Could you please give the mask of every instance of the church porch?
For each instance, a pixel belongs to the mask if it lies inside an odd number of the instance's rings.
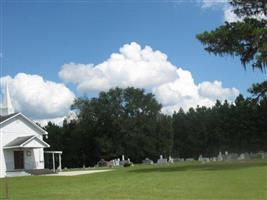
[[[35,136],[25,136],[23,137],[19,137],[7,144],[4,148],[4,158],[6,166],[6,170],[7,172],[22,171],[38,169],[44,169],[44,153],[43,149],[49,147],[49,145],[37,137]]]

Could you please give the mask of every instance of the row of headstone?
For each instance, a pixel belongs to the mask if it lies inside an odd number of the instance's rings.
[[[170,155],[168,159],[167,158],[163,158],[163,157],[161,154],[160,157],[157,161],[157,164],[163,164],[174,163],[174,160]],[[146,158],[141,162],[144,164],[154,164],[153,160],[149,159],[150,158]]]
[[[228,153],[228,151],[225,151],[223,155],[220,151],[217,157],[203,157],[201,154],[197,160],[203,163],[218,161],[240,160],[259,159],[267,159],[267,153],[263,152],[255,153],[241,153],[240,155],[236,153]],[[161,164],[159,165],[177,162],[192,161],[194,161],[194,158],[185,158],[187,159],[181,158],[175,158],[175,159],[170,156],[169,157],[168,159],[163,157],[161,154],[160,157],[157,161],[157,164]],[[114,159],[108,162],[108,166],[123,166],[126,164],[131,163],[130,159],[129,158],[126,160],[124,155],[123,154],[121,160],[120,158]],[[143,164],[154,164],[153,160],[147,158],[142,161]]]
[[[251,160],[256,159],[267,159],[267,154],[266,152],[250,153],[246,153],[248,152],[244,153],[243,153],[239,155],[238,160],[248,160],[253,159]]]
[[[109,162],[112,162],[112,166],[116,167],[114,166],[120,166],[120,158],[116,158],[118,159],[114,159]]]
[[[106,160],[102,159],[98,162],[98,166],[106,166],[111,167],[124,166],[126,164],[130,164],[130,163],[132,164],[130,160],[130,158],[129,158],[126,160],[124,155],[123,154],[121,159],[119,158],[114,159],[109,161],[104,161]]]
[[[164,164],[173,163],[173,159],[170,155],[169,158],[170,159],[165,158],[164,159],[162,155],[159,156],[161,157],[157,160],[157,164]]]
[[[162,155],[159,156],[161,157],[157,160],[157,164],[167,164],[168,162],[168,161],[165,157],[164,159]]]
[[[131,159],[129,158],[126,160],[124,155],[122,155],[122,158],[120,162],[119,160],[119,165],[121,166],[125,166],[125,164],[131,164],[133,163],[129,160]]]
[[[198,161],[202,162],[203,163],[214,161],[212,162],[217,161],[218,161],[223,158],[219,157],[221,156],[215,157],[203,157],[201,154],[198,159]]]
[[[228,153],[226,150],[224,154],[223,155],[220,151],[217,157],[203,157],[201,154],[198,159],[200,162],[204,162],[217,161],[223,161],[238,160],[242,160],[259,159],[267,159],[267,153],[263,152],[255,153],[243,153],[239,154],[235,153]]]

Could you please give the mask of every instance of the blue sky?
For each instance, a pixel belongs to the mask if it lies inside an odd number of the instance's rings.
[[[64,64],[71,63],[93,64],[97,65],[107,60],[112,53],[118,52],[123,45],[135,42],[143,48],[148,44],[154,51],[158,50],[168,56],[167,60],[175,66],[191,72],[194,82],[198,84],[204,81],[212,82],[216,80],[221,81],[224,88],[236,88],[243,94],[247,95],[246,89],[253,83],[262,81],[266,79],[266,74],[259,71],[252,71],[249,66],[246,71],[241,65],[238,58],[228,57],[217,57],[204,51],[202,46],[195,36],[206,30],[211,30],[224,23],[224,15],[222,6],[212,6],[204,9],[202,2],[192,1],[175,2],[167,1],[23,1],[2,1],[3,11],[2,25],[3,29],[2,57],[3,65],[2,77],[9,75],[13,78],[19,73],[41,76],[44,80],[48,80],[57,83],[63,83],[77,96],[87,92],[76,90],[76,84],[59,77],[59,72]]]

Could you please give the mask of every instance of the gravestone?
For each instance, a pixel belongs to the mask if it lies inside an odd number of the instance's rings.
[[[241,153],[238,158],[238,160],[245,160],[245,154],[243,153]]]
[[[154,164],[154,162],[148,158],[146,158],[141,162],[144,164]]]
[[[168,160],[163,158],[163,157],[161,154],[160,157],[157,161],[157,164],[168,164]]]
[[[198,160],[199,161],[203,161],[203,157],[202,154],[200,154]]]
[[[209,160],[213,162],[217,161],[217,158],[216,157],[212,157],[208,159],[211,159]]]
[[[123,165],[127,162],[125,160],[125,156],[123,154],[122,156],[122,160],[121,158],[120,165],[124,166]]]
[[[174,160],[170,155],[168,161],[170,163],[174,163]]]
[[[219,161],[223,161],[223,157],[221,152],[220,151],[218,156],[217,157],[218,162]]]

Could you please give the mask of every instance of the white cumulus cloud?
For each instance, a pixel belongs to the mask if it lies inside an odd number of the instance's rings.
[[[163,112],[171,114],[175,111],[177,111],[181,108],[187,111],[190,107],[205,106],[210,107],[218,100],[222,101],[227,100],[231,102],[235,99],[235,97],[239,95],[239,91],[235,88],[223,88],[221,82],[219,81],[210,82],[206,81],[201,83],[197,85],[194,81],[191,72],[183,70],[180,67],[177,71],[178,76],[175,81],[166,83],[154,88],[153,91],[158,101],[162,103],[163,107]]]
[[[239,91],[235,88],[223,88],[222,86],[222,82],[218,81],[210,82],[206,81],[201,83],[198,85],[199,96],[204,97],[208,98],[212,100],[217,100],[217,99],[222,101],[226,99],[233,101],[235,97],[239,95]]]
[[[167,55],[157,50],[153,50],[150,46],[146,46],[143,48],[138,44],[134,42],[122,46],[118,53],[114,53],[105,61],[97,65],[89,64],[79,64],[71,63],[63,65],[58,75],[66,82],[77,84],[77,89],[83,92],[88,93],[95,91],[107,90],[113,87],[126,87],[130,86],[147,89],[151,91],[163,106],[163,112],[167,113],[171,113],[181,107],[186,110],[197,105],[204,106],[210,106],[214,104],[216,99],[223,100],[233,100],[240,92],[235,88],[223,88],[222,83],[218,81],[210,82],[206,81],[198,84],[195,83],[191,72],[178,67],[172,64],[168,59]]]
[[[167,55],[158,51],[153,51],[151,47],[147,46],[142,49],[140,45],[134,42],[127,44],[120,48],[119,53],[113,53],[109,59],[97,65],[87,64],[79,64],[71,63],[63,65],[58,75],[66,82],[76,83],[79,90],[83,92],[105,90],[115,86],[124,87],[132,86],[139,87],[150,88],[175,79],[176,77],[176,67],[167,60]]]
[[[19,73],[14,77],[9,76],[1,77],[1,86],[3,92],[3,86],[7,83],[9,87],[10,94],[15,110],[21,112],[34,119],[39,119],[56,118],[65,116],[68,112],[71,104],[73,103],[75,96],[64,84],[45,80],[39,75],[32,75],[23,73]]]

